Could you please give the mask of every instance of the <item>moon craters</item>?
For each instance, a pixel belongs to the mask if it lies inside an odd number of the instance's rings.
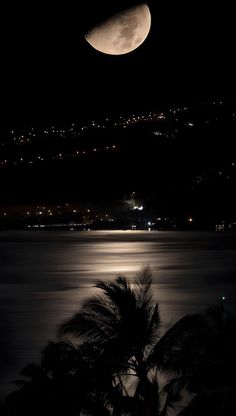
[[[86,40],[96,49],[101,52],[113,55],[121,55],[132,51],[142,44],[146,38],[150,30],[151,22],[151,16],[149,8],[146,4],[141,4],[111,17],[104,22],[98,25],[85,36]]]

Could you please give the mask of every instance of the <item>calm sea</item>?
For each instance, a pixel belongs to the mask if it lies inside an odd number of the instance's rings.
[[[0,392],[2,397],[10,389],[9,381],[19,377],[18,373],[23,366],[32,361],[39,362],[40,352],[49,340],[55,339],[57,328],[61,321],[78,309],[83,299],[95,293],[94,283],[99,279],[113,279],[121,274],[132,279],[144,266],[149,266],[153,274],[153,290],[156,298],[159,302],[164,327],[186,314],[204,310],[208,306],[217,303],[223,295],[227,306],[235,311],[236,289],[236,235],[232,233],[180,232],[101,231],[88,232],[1,231],[0,236]]]

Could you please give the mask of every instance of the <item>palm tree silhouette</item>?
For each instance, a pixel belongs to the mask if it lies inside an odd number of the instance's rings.
[[[204,316],[204,322],[205,328],[204,333],[204,337],[201,342],[201,350],[191,358],[197,363],[196,369],[189,374],[189,384],[192,390],[195,394],[194,398],[189,406],[181,412],[181,416],[193,416],[201,414],[204,415],[214,414],[216,416],[224,416],[236,413],[236,361],[235,357],[236,345],[236,320],[225,308],[224,304],[221,301],[220,304],[210,308],[206,312]]]
[[[80,310],[60,326],[58,335],[64,338],[56,342],[50,342],[43,352],[40,366],[32,364],[26,367],[21,374],[29,380],[17,380],[19,389],[8,396],[5,415],[10,416],[26,415],[58,415],[123,416],[167,416],[170,408],[184,406],[180,416],[210,415],[223,416],[235,413],[236,384],[235,379],[235,321],[225,310],[222,304],[209,310],[204,314],[188,315],[181,319],[162,335],[159,308],[152,295],[152,282],[150,270],[146,269],[132,282],[121,276],[114,281],[98,282],[96,286],[102,292],[84,301]],[[191,394],[192,400],[188,407],[183,400],[186,389]],[[165,374],[165,379],[161,384],[160,373]],[[64,337],[69,335],[73,338],[70,340]]]
[[[96,376],[98,369],[94,363],[92,356],[87,345],[78,348],[68,341],[62,342],[50,342],[43,352],[41,365],[30,364],[23,369],[21,373],[24,378],[13,382],[20,388],[7,397],[5,409],[5,414],[14,416],[23,414],[27,416],[36,415],[57,415],[61,416],[66,414],[74,416],[82,414],[87,414],[94,416],[98,414],[102,416],[111,416],[107,406],[107,402],[106,397],[108,389],[107,385],[101,389]],[[106,395],[102,392],[106,390]]]
[[[176,389],[172,383],[168,383],[165,396],[163,401],[157,377],[157,370],[176,370],[178,373],[181,369],[180,361],[173,367],[169,360],[174,347],[178,347],[180,337],[183,345],[184,336],[189,337],[199,319],[198,315],[184,318],[175,325],[160,339],[161,323],[158,303],[154,301],[152,293],[152,280],[150,271],[147,267],[132,283],[122,276],[111,282],[98,282],[96,286],[104,292],[92,297],[84,302],[80,311],[63,323],[58,331],[60,335],[70,334],[82,343],[87,342],[98,354],[97,360],[102,362],[103,377],[108,370],[109,376],[112,381],[111,392],[113,387],[120,392],[119,403],[121,408],[124,402],[129,403],[130,409],[130,414],[141,415],[165,415],[169,406],[179,399],[180,389]],[[117,405],[111,398],[110,405],[116,413]],[[180,378],[178,378],[178,386],[180,386]],[[176,387],[176,378],[174,378]]]

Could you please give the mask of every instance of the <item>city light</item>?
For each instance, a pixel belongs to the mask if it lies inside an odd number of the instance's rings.
[[[141,205],[142,206],[134,205],[132,209],[135,210],[137,210],[141,211],[145,208]]]

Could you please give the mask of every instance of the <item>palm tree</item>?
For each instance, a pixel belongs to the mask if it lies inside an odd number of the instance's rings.
[[[53,382],[39,365],[29,364],[20,372],[24,379],[16,380],[14,382],[19,388],[8,395],[6,399],[5,412],[6,415],[18,415],[22,414],[29,416],[33,414],[37,416],[44,414],[48,415],[53,412],[59,415],[63,413],[58,412],[62,407],[62,403],[60,399],[56,401],[56,393]]]
[[[147,268],[132,282],[121,276],[113,281],[97,283],[96,287],[103,292],[86,300],[79,311],[60,326],[59,335],[73,335],[73,341],[65,340],[49,343],[43,352],[41,366],[30,365],[22,373],[30,379],[18,382],[21,388],[8,397],[7,415],[16,416],[21,412],[27,416],[32,415],[50,414],[77,416],[81,415],[120,416],[167,416],[170,407],[182,404],[182,394],[186,388],[195,395],[189,407],[182,412],[183,416],[194,415],[204,406],[209,410],[220,379],[227,374],[222,363],[219,367],[215,362],[223,345],[227,346],[224,350],[227,358],[225,362],[229,366],[235,344],[229,336],[232,326],[226,319],[224,312],[218,313],[210,311],[205,315],[187,315],[170,328],[163,336],[161,332],[161,323],[158,303],[153,300],[151,272]],[[212,362],[209,356],[214,344],[219,346]],[[162,388],[159,377],[161,371],[168,379]],[[230,383],[234,385],[235,366],[230,374]],[[214,411],[217,416],[225,415]],[[229,350],[229,338],[232,345]]]
[[[59,335],[69,334],[78,339],[80,343],[87,342],[96,351],[98,360],[102,363],[101,370],[104,378],[107,373],[110,384],[110,393],[114,389],[119,390],[120,394],[114,403],[112,393],[109,397],[109,405],[113,410],[113,415],[122,413],[116,413],[118,401],[121,409],[125,401],[129,401],[130,410],[129,414],[142,415],[166,415],[168,406],[179,400],[180,389],[173,388],[177,385],[176,379],[179,387],[181,377],[175,378],[175,383],[168,383],[163,404],[160,393],[160,389],[157,378],[157,369],[162,369],[180,372],[182,364],[178,358],[173,368],[168,356],[172,355],[173,345],[178,346],[179,340],[187,339],[194,330],[199,319],[198,315],[184,318],[171,328],[164,336],[160,339],[161,323],[158,303],[154,301],[152,293],[152,280],[150,270],[146,269],[136,277],[133,283],[129,281],[124,277],[118,277],[115,281],[99,282],[95,286],[104,292],[92,297],[84,302],[80,311],[63,323],[59,330]],[[186,383],[182,377],[182,386]]]
[[[236,360],[235,356],[236,346],[236,319],[225,309],[224,305],[221,301],[220,304],[207,310],[204,316],[205,326],[206,329],[204,339],[202,342],[202,353],[194,356],[198,363],[197,367],[193,373],[189,377],[191,386],[195,395],[190,406],[182,411],[181,416],[194,416],[199,414],[206,415],[213,414],[217,416],[224,416],[236,413]]]
[[[94,416],[98,414],[102,416],[110,416],[110,412],[105,405],[106,401],[106,397],[102,394],[96,375],[97,369],[93,360],[92,354],[89,350],[88,346],[84,345],[78,348],[68,341],[50,342],[47,347],[43,350],[41,365],[29,364],[22,370],[21,374],[24,378],[13,382],[20,388],[12,393],[6,399],[5,414],[11,416],[17,416],[22,414],[29,416],[33,414],[37,416],[46,415],[54,415],[61,416],[67,414],[71,416],[77,416],[81,414],[87,414]]]

